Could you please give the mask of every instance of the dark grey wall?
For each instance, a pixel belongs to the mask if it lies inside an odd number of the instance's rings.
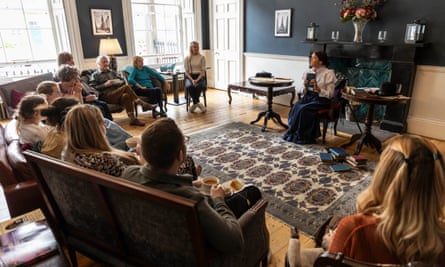
[[[331,30],[340,30],[340,41],[352,41],[354,32],[352,22],[343,23],[339,21],[340,0],[245,0],[245,45],[244,52],[305,56],[309,54],[311,45],[303,42],[306,35],[306,26],[313,22],[319,25],[319,39],[324,40],[330,39]],[[377,42],[378,31],[384,29],[388,31],[388,43],[403,44],[406,26],[407,23],[411,23],[414,19],[419,18],[427,22],[426,31],[424,41],[432,44],[420,49],[418,56],[418,64],[445,66],[445,17],[442,13],[445,9],[445,1],[431,0],[388,0],[386,4],[378,10],[378,19],[369,23],[366,27],[364,34],[364,42]],[[287,9],[292,7],[291,37],[274,37],[274,18],[276,9]]]
[[[76,2],[81,39],[84,58],[94,58],[98,56],[99,44],[100,39],[109,37],[118,39],[123,52],[123,56],[127,55],[126,43],[122,7],[122,0],[96,0],[92,1],[78,0]],[[93,33],[91,21],[91,14],[90,9],[111,9],[112,15],[113,35],[101,36],[94,36]]]

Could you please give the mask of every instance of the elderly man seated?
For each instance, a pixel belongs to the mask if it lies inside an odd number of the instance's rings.
[[[131,118],[130,125],[143,126],[146,124],[135,117],[135,108],[133,104],[134,103],[141,105],[143,110],[153,110],[153,117],[156,117],[156,113],[155,109],[156,105],[152,105],[141,100],[135,93],[130,86],[124,84],[124,80],[114,71],[109,68],[109,58],[106,56],[99,56],[96,60],[98,68],[91,76],[89,84],[99,92],[99,98],[108,103],[119,104],[124,106],[130,120]]]

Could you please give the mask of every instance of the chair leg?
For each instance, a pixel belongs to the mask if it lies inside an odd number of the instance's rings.
[[[325,140],[328,126],[328,120],[324,119],[323,120],[323,128],[322,139],[322,143],[325,144]]]
[[[186,107],[186,111],[188,112],[189,110],[190,100],[189,93],[187,88],[184,89],[185,91]]]
[[[334,135],[337,136],[337,130],[338,118],[337,118],[334,123]]]
[[[78,267],[77,259],[75,250],[69,247],[67,248],[72,267]]]
[[[206,94],[206,90],[204,90],[203,92],[204,104],[206,108],[207,106]]]

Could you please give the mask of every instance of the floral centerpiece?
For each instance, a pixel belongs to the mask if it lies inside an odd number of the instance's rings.
[[[384,4],[385,0],[362,0],[360,4],[357,0],[341,0],[342,6],[340,13],[340,18],[342,22],[352,21],[354,25],[355,31],[354,42],[362,42],[362,34],[366,23],[377,18],[377,13],[376,8]]]

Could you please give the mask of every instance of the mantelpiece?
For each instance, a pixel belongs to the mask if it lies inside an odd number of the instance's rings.
[[[309,42],[305,42],[312,45],[312,51],[321,50],[326,51],[330,58],[349,59],[360,59],[385,61],[391,63],[390,81],[394,83],[398,83],[402,84],[402,94],[410,97],[412,93],[416,69],[416,54],[419,48],[423,48],[426,44],[422,43],[412,44],[388,43],[364,43],[324,41]],[[393,104],[386,107],[386,111],[380,126],[383,129],[396,132],[405,132],[407,128],[406,122],[410,103]]]

